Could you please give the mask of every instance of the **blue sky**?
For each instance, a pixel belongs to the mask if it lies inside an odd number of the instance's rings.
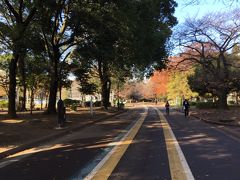
[[[178,3],[178,7],[176,8],[175,15],[178,19],[179,23],[185,22],[184,21],[185,19],[189,17],[196,17],[194,16],[200,17],[209,12],[226,11],[230,11],[228,10],[236,8],[239,7],[240,9],[240,2],[237,3],[236,1],[231,5],[228,3],[229,4],[224,4],[223,2],[224,0],[199,0],[200,3],[197,5],[191,5],[185,6],[187,5],[183,4],[190,0],[174,0]],[[224,1],[227,2],[229,1],[227,0]]]

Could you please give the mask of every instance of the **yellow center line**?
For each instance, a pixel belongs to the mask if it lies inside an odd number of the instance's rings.
[[[163,114],[158,110],[160,109],[155,108],[157,111],[161,120],[161,124],[163,128],[164,135],[166,143],[167,150],[169,162],[171,176],[172,178],[172,180],[194,180],[194,178],[191,171],[189,167],[182,151],[177,141],[175,136],[172,131],[171,128]]]
[[[143,123],[147,115],[147,108],[145,108],[145,112],[143,113],[139,119],[128,132],[119,142],[115,143],[109,143],[109,146],[115,145],[115,146],[99,163],[84,179],[84,180],[88,180],[92,179],[97,180],[105,180],[109,177],[124,154],[128,147],[133,141],[133,140]]]

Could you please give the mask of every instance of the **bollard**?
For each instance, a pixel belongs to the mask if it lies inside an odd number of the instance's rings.
[[[58,126],[61,127],[64,125],[64,115],[65,117],[64,112],[64,107],[65,109],[63,101],[60,99],[57,104],[58,116]]]

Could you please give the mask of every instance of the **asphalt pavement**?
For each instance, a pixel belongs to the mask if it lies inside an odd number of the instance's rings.
[[[0,179],[69,179],[83,179],[96,166],[117,146],[111,142],[119,142],[124,135],[129,133],[131,128],[138,123],[139,119],[143,114],[143,108],[135,108],[137,109],[124,112],[107,119],[92,121],[85,125],[61,130],[54,135],[44,137],[0,155],[2,159],[0,163]],[[195,179],[232,180],[239,179],[240,175],[238,169],[240,165],[239,147],[240,139],[237,135],[239,131],[239,127],[228,127],[218,124],[204,123],[201,118],[192,117],[184,117],[183,113],[176,111],[171,111],[169,116],[161,109],[167,120],[177,140]],[[126,151],[123,152],[110,175],[109,179],[171,179],[171,169],[169,166],[169,153],[166,146],[167,141],[164,132],[164,125],[162,120],[160,120],[157,111],[150,106],[148,112],[140,125],[140,129],[136,131],[136,136],[131,141],[127,140],[122,140],[123,145],[128,144]]]

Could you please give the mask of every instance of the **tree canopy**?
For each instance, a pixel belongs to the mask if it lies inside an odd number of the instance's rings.
[[[171,28],[177,23],[176,19],[173,15],[176,5],[175,0],[144,0],[140,1],[130,0],[107,1],[107,0],[94,1],[90,0],[86,1],[78,0],[42,1],[37,0],[29,1],[15,0],[13,1],[5,0],[0,3],[1,20],[0,18],[0,29],[1,53],[7,53],[12,55],[9,68],[9,103],[8,112],[12,117],[16,116],[15,102],[16,96],[16,86],[22,86],[23,97],[26,95],[27,84],[29,79],[26,76],[28,72],[26,68],[30,67],[26,58],[29,53],[35,58],[42,57],[43,63],[47,65],[47,71],[39,71],[46,73],[50,84],[49,88],[48,113],[55,113],[58,88],[59,88],[61,99],[61,88],[64,77],[69,70],[66,64],[70,55],[73,51],[77,51],[79,56],[78,61],[88,62],[91,68],[96,68],[101,84],[103,103],[106,108],[108,102],[112,79],[115,78],[118,83],[131,75],[134,70],[137,70],[143,74],[147,72],[152,72],[148,69],[156,69],[163,68],[168,54],[167,43],[172,32]],[[90,82],[85,81],[86,88],[82,87],[84,91],[89,88],[94,89]],[[18,75],[19,85],[16,81]]]
[[[218,108],[227,108],[227,95],[231,90],[232,88],[231,84],[235,84],[237,75],[236,77],[232,72],[233,67],[234,69],[235,60],[230,61],[229,53],[233,48],[239,44],[240,36],[240,21],[239,17],[240,13],[239,9],[235,10],[230,12],[218,13],[214,14],[214,13],[209,14],[199,19],[189,19],[181,26],[179,28],[174,37],[178,45],[178,46],[182,48],[181,56],[183,57],[183,61],[190,61],[201,66],[201,70],[202,76],[205,80],[207,86],[218,98]],[[196,73],[200,72],[198,67]]]

